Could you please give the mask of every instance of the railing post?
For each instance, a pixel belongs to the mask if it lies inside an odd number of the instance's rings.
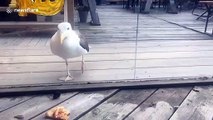
[[[74,0],[65,0],[64,3],[64,21],[67,22],[71,23],[73,30],[74,28]]]

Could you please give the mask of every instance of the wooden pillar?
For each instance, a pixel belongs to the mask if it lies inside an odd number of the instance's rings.
[[[73,30],[74,28],[74,0],[65,0],[64,7],[64,21],[67,22],[71,23]]]

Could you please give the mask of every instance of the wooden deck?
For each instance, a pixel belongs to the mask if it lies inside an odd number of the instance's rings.
[[[70,120],[76,119],[87,120],[119,120],[123,119],[128,120],[156,120],[154,119],[163,120],[181,120],[185,119],[202,120],[208,120],[212,119],[212,114],[213,98],[212,94],[213,90],[212,86],[196,86],[192,87],[172,88],[164,88],[142,89],[115,89],[100,91],[76,92],[71,92],[62,94],[60,98],[52,101],[52,94],[46,95],[26,96],[20,97],[16,97],[0,98],[0,118],[3,120],[18,120],[14,117],[21,116],[25,120],[42,120],[46,119],[45,114],[47,110],[55,106],[63,106],[70,111]]]
[[[165,82],[170,80],[170,78],[178,78],[172,81],[175,82],[179,80],[181,83],[188,80],[183,78],[190,78],[196,82],[194,78],[207,77],[208,79],[204,82],[208,81],[212,82],[213,67],[213,37],[205,34],[201,33],[173,24],[161,19],[153,17],[156,14],[145,15],[141,14],[139,21],[139,30],[137,47],[136,64],[135,63],[135,55],[136,27],[137,23],[136,19],[137,15],[118,6],[103,6],[98,9],[102,26],[91,26],[87,24],[81,24],[75,28],[79,29],[89,42],[91,47],[91,52],[85,56],[86,65],[85,63],[86,70],[84,74],[81,74],[80,69],[80,62],[81,58],[70,59],[70,66],[71,72],[76,79],[71,82],[66,83],[73,84],[81,82],[85,84],[89,83],[112,82],[120,82],[125,81],[132,82],[137,81],[148,82],[163,81]],[[5,35],[0,38],[0,66],[1,68],[0,73],[1,89],[10,86],[17,87],[17,84],[21,86],[23,85],[28,86],[30,85],[41,86],[41,84],[61,84],[63,83],[57,80],[60,77],[65,75],[65,65],[63,60],[50,52],[49,43],[50,38],[54,32],[46,32],[38,31],[36,32],[29,32],[22,34],[21,33]],[[160,15],[174,18],[177,17],[177,25],[180,20],[179,17],[182,14],[187,14],[190,19],[185,19],[193,23],[193,15],[184,12],[177,15],[169,15],[166,13],[160,13]],[[203,79],[195,79],[199,82],[203,82]],[[195,26],[198,24],[192,24]]]
[[[192,16],[186,12],[175,15],[162,14],[162,16],[153,14],[147,15],[140,15],[138,49],[136,68],[136,79],[134,79],[135,38],[136,22],[136,15],[119,7],[108,7],[100,7],[98,10],[102,26],[90,26],[86,24],[80,24],[79,28],[89,41],[91,46],[91,53],[85,56],[86,64],[86,71],[82,75],[80,71],[80,58],[70,60],[71,65],[70,69],[75,78],[73,82],[68,82],[69,84],[78,83],[89,83],[102,82],[105,84],[112,80],[112,87],[116,81],[126,81],[130,82],[141,80],[141,84],[157,83],[156,79],[167,82],[173,78],[180,78],[174,81],[186,82],[188,77],[197,78],[190,80],[203,82],[210,81],[213,74],[213,39],[212,37],[169,22],[158,18],[169,15],[173,19],[182,14],[188,14],[187,18],[188,22],[193,22]],[[181,120],[185,119],[200,120],[212,119],[213,105],[212,86],[199,86],[177,87],[158,88],[143,89],[137,86],[137,89],[114,89],[86,91],[78,91],[65,93],[58,99],[52,101],[52,94],[44,95],[36,95],[17,97],[5,97],[0,99],[0,119],[3,120],[9,119],[10,120],[16,119],[15,116],[20,116],[25,118],[23,119],[43,120],[47,110],[55,106],[64,106],[71,112],[70,119],[101,120],[119,120],[123,119],[130,120],[145,120],[149,119],[174,120]],[[65,66],[63,60],[51,54],[49,50],[49,39],[52,34],[48,32],[44,33],[38,32],[22,34],[9,34],[0,38],[0,68],[1,93],[4,92],[4,88],[10,86],[19,86],[32,84],[38,87],[46,84],[60,85],[64,83],[57,81],[58,77],[65,75]],[[43,86],[43,91],[48,88]],[[197,24],[193,24],[195,29]],[[52,86],[56,90],[56,86]],[[24,90],[33,89],[29,88]]]
[[[181,27],[185,27],[185,28],[193,30],[199,32],[203,33],[205,29],[205,25],[206,21],[205,23],[206,18],[205,17],[201,17],[201,18],[197,20],[195,20],[199,17],[195,15],[192,15],[191,11],[185,12],[183,11],[178,14],[174,17],[173,18],[174,14],[159,14],[160,11],[160,13],[163,11],[153,10],[152,9],[152,14],[149,15],[157,19],[162,20],[169,23],[173,24],[178,25]],[[207,32],[205,33],[212,34],[213,34],[213,20],[211,16],[210,21],[208,25],[207,30]],[[203,13],[204,11],[200,10],[196,10],[195,13],[199,15]]]

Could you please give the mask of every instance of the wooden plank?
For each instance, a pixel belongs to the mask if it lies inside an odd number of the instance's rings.
[[[13,44],[20,38],[9,38],[11,39],[5,39],[8,41],[4,43],[3,42],[4,46],[8,47],[13,46]]]
[[[100,105],[93,109],[88,113],[85,115],[80,117],[80,120],[98,120],[107,119],[120,120],[122,119],[129,113],[139,105],[137,104],[139,104],[147,99],[155,90],[156,89],[141,90],[143,89],[139,89],[135,90],[122,90],[104,102]]]
[[[169,77],[172,78],[183,78],[191,76],[197,77],[202,76],[211,77],[212,75],[212,66],[190,66],[188,67],[180,67],[150,68],[137,68],[136,71],[136,78],[139,79],[145,79],[149,78],[152,79]],[[71,82],[77,82],[77,83],[82,81],[85,82],[89,82],[94,81],[99,82],[108,81],[121,82],[121,81],[125,82],[126,79],[133,79],[134,75],[134,69],[129,68],[129,69],[125,68],[123,69],[119,68],[121,69],[113,69],[93,70],[85,71],[82,75],[80,71],[71,71],[71,74],[74,76],[75,80]],[[12,74],[9,73],[1,74],[0,81],[1,81],[1,85],[30,84],[51,83],[62,83],[56,79],[62,76],[65,76],[66,73],[64,69],[64,71],[50,72],[31,72]]]
[[[19,56],[15,57],[5,57],[1,59],[0,60],[1,65],[3,62],[3,64],[14,63],[12,64],[17,63],[33,63],[31,62],[36,63],[41,62],[45,63],[52,62],[63,62],[65,61],[61,58],[57,56]],[[90,55],[85,55],[85,61],[89,61],[93,60],[97,61],[106,60],[121,60],[130,59],[134,59],[134,54],[96,54],[92,55],[92,54]],[[71,59],[71,61],[80,61],[81,59],[82,58],[79,57]]]
[[[185,119],[196,119],[203,120],[212,119],[212,115],[213,101],[212,103],[213,99],[212,93],[213,91],[212,86],[206,86],[200,87],[202,86],[197,86],[193,88],[193,89],[190,93],[177,110],[171,118],[170,120],[180,120],[184,118]]]
[[[37,42],[38,43],[40,39],[40,37],[33,37],[29,43],[26,45],[32,47],[36,46]]]
[[[89,111],[94,107],[95,107],[100,104],[104,101],[109,98],[113,95],[119,91],[117,90],[106,90],[104,91],[88,92],[84,92],[77,95],[67,100],[62,103],[57,105],[58,106],[63,106],[70,111],[70,119],[75,119],[82,114],[83,114]],[[33,118],[32,120],[39,120],[44,119],[45,114],[43,113]]]
[[[139,34],[138,42],[139,41],[145,41],[149,40],[149,41],[153,40],[152,41],[156,40],[160,41],[167,40],[210,40],[211,38],[203,36],[192,36],[192,37],[185,35],[174,35],[166,36],[156,35],[158,34],[154,35],[141,35]],[[135,41],[134,34],[130,35],[121,35],[117,34],[116,36],[112,36],[105,34],[107,35],[96,35],[96,38],[94,35],[86,36],[84,37],[91,43],[98,43],[115,42],[121,42],[125,41],[124,42],[128,41],[131,42]]]
[[[50,39],[47,39],[46,42],[45,46],[48,47],[46,46],[50,46]]]
[[[182,46],[184,47],[189,46],[187,47],[196,46],[212,46],[213,44],[212,40],[195,40],[197,41],[189,40],[185,40],[183,41],[177,40],[173,41],[142,41],[138,42],[138,47],[148,48],[151,47],[178,47]],[[124,48],[133,48],[135,47],[135,43],[134,41],[130,42],[131,41],[127,42],[109,43],[92,43],[89,45],[93,48],[90,49],[97,49],[108,48],[110,47],[119,49]],[[47,52],[42,50],[49,50],[47,51],[50,52],[49,46],[47,47],[42,46],[34,47],[25,47],[16,46],[12,47],[0,47],[1,51],[4,51],[9,50],[7,51],[13,50],[13,52],[22,52],[17,50],[26,50],[26,49],[30,51],[34,52],[41,50],[41,51],[45,52]],[[48,38],[42,37],[41,40],[41,42],[44,42],[44,45],[46,41],[50,39]],[[1,41],[7,41],[3,37]],[[36,51],[32,51],[33,50],[37,50]]]
[[[13,48],[15,46],[21,46],[21,43],[22,45],[24,41],[25,43],[26,39],[31,39],[29,37],[19,36],[21,37],[17,37],[16,41],[14,42],[13,43],[9,48]],[[22,47],[23,49],[23,46]]]
[[[169,86],[172,87],[178,87],[176,86],[183,87],[197,85],[212,85],[213,81],[211,77],[186,77],[184,78],[167,78],[147,79],[136,80],[130,79],[126,79],[125,82],[117,81],[98,81],[81,82],[79,81],[75,83],[75,82],[56,83],[40,84],[17,85],[13,86],[1,86],[1,90],[0,92],[1,96],[5,96],[23,93],[26,94],[31,94],[37,92],[47,93],[54,92],[55,90],[63,92],[81,90],[99,90],[97,89],[103,90],[111,88],[115,89],[122,88],[159,88],[164,87],[164,88]]]
[[[69,22],[72,26],[74,29],[74,0],[65,0],[64,3],[65,1],[64,6],[64,21]]]
[[[211,57],[212,52],[210,51],[200,51],[198,52],[179,52],[163,53],[146,53],[138,54],[137,57],[139,59],[170,59],[174,58],[172,59],[185,58],[195,58],[193,59],[204,57],[202,58]]]
[[[27,46],[31,41],[33,38],[34,37],[28,36],[27,37],[23,37],[25,38],[21,41],[20,42],[19,47],[20,45],[23,49],[23,46]]]
[[[40,40],[36,46],[37,48],[40,47],[45,47],[46,45],[46,43],[48,39],[44,37],[41,37]],[[43,50],[43,52],[44,52],[44,51]]]
[[[210,51],[212,50],[211,47],[205,46],[206,47],[198,46],[190,46],[192,47],[188,46],[177,47],[171,46],[173,47],[152,47],[152,49],[150,48],[138,48],[138,52],[184,52],[199,51]]]
[[[22,97],[8,97],[0,98],[0,113],[9,109],[13,109],[13,107],[17,105],[25,102],[33,98],[33,96],[24,96]]]
[[[58,83],[63,83],[63,81],[59,81],[58,78],[59,78],[66,75],[65,68],[64,71],[51,72],[39,73],[27,72],[29,73],[10,74],[1,74],[0,79],[1,83],[1,87],[3,85],[19,85],[24,84],[22,85],[31,84],[37,85],[35,84]],[[133,79],[134,70],[132,69],[110,69],[106,70],[99,70],[85,71],[83,75],[81,72],[82,71],[70,71],[72,75],[75,79],[73,81],[69,81],[74,83],[78,82],[82,82],[86,81],[87,82],[94,81],[98,81],[100,82],[105,81],[116,80]]]
[[[188,87],[184,88],[162,88],[157,91],[150,97],[144,102],[132,113],[127,117],[127,120],[133,120],[131,119],[140,120],[145,120],[149,119],[152,120],[156,119],[163,120],[169,119],[175,110],[181,103],[188,94],[191,89],[191,87]]]
[[[179,35],[184,37],[185,36],[190,37],[186,35],[188,34],[189,35],[189,34],[193,36],[190,36],[192,38],[198,36],[203,36],[195,33],[197,32],[193,32],[182,29],[174,28],[164,28],[160,27],[162,28],[139,28],[140,32],[139,30],[139,34],[140,36],[144,36],[148,35],[151,36],[155,36],[157,35],[162,36],[166,34],[166,36],[177,36],[179,33]],[[112,36],[119,35],[124,35],[124,33],[126,33],[125,35],[134,35],[135,33],[134,29],[130,29],[126,30],[124,28],[120,29],[119,28],[117,29],[118,31],[113,30],[113,27],[109,27],[112,29],[106,28],[98,29],[91,29],[87,28],[91,31],[86,31],[85,27],[84,29],[79,28],[81,32],[87,36],[89,35],[91,36],[96,34],[97,36],[102,35],[102,36],[105,35],[109,35],[111,34]],[[172,31],[168,31],[170,30],[177,30],[177,32],[175,33]],[[157,31],[157,30],[162,30],[158,32]],[[103,29],[107,30],[105,31],[103,31]],[[148,34],[151,32],[152,32],[152,34]],[[183,31],[178,31],[178,30],[182,30]],[[117,34],[113,34],[113,32],[115,33]],[[101,31],[96,31],[99,30]],[[114,28],[116,28],[115,26]],[[144,32],[141,32],[142,31]]]
[[[12,40],[12,41],[5,45],[5,46],[9,47],[14,46],[18,46],[19,43],[17,41],[22,39],[24,39],[19,37],[18,39],[18,37]]]
[[[31,73],[38,72],[36,73],[41,72],[39,73],[46,72],[51,72],[64,71],[65,69],[65,62],[61,63],[53,63],[29,64],[0,64],[0,68],[3,68],[1,69],[0,70],[0,74],[7,74],[22,73],[26,73],[33,72]],[[134,61],[132,60],[125,60],[121,61],[103,61],[89,62],[85,62],[85,71],[93,70],[97,70],[112,69],[126,68],[128,69],[133,68],[134,64]],[[78,71],[81,70],[81,62],[74,62],[70,63],[70,70]]]
[[[8,28],[23,28],[30,29],[29,25],[30,26],[33,27],[37,27],[42,28],[40,27],[47,28],[52,28],[50,27],[55,28],[58,24],[59,23],[51,22],[0,22],[0,28],[5,28],[3,29]]]
[[[213,57],[209,58],[184,58],[164,59],[147,59],[137,60],[137,64],[136,67],[141,69],[154,68],[167,68],[184,67],[203,66],[213,66]],[[20,64],[0,64],[0,74],[10,74],[23,73],[27,73],[31,72],[34,73],[51,72],[64,71],[65,69],[65,64],[63,60],[62,62],[50,63],[32,63],[24,64],[26,63]],[[85,71],[93,70],[97,70],[116,69],[130,69],[134,67],[134,60],[123,60],[119,61],[103,61],[85,62]],[[81,62],[70,62],[70,70],[76,71],[80,71]]]
[[[203,66],[213,66],[213,59],[212,57],[210,58],[184,58],[164,59],[147,59],[137,60],[137,64],[136,67],[141,69],[154,68],[167,68],[184,67]],[[0,74],[8,74],[23,73],[27,73],[31,72],[34,73],[51,72],[64,71],[65,69],[65,64],[62,60],[62,62],[50,63],[39,63],[19,64],[0,64],[1,69],[0,70]],[[103,61],[85,62],[85,71],[93,70],[97,70],[116,69],[130,69],[134,67],[134,60],[124,60],[120,61]],[[81,62],[70,62],[70,70],[75,71],[80,71]]]
[[[177,77],[182,78],[192,76],[198,76],[196,77],[203,76],[210,76],[208,77],[212,76],[212,72],[209,72],[212,70],[212,66],[193,66],[189,67],[178,67],[168,68],[170,67],[166,68],[158,68],[138,69],[136,71],[136,78],[140,79],[147,78],[158,78],[171,77],[175,77],[173,78]]]
[[[194,51],[190,52],[169,52],[163,53],[159,52],[143,53],[138,53],[137,56],[137,60],[160,59],[180,59],[184,58],[189,59],[189,58],[193,59],[200,59],[201,57],[206,58],[212,58],[213,56],[213,51]],[[9,56],[11,57],[0,57],[1,58],[0,61],[1,64],[21,64],[26,63],[24,64],[31,63],[64,63],[64,60],[57,56],[19,56],[13,57]],[[122,53],[118,54],[91,54],[85,55],[85,60],[86,62],[105,61],[117,61],[130,60],[134,60],[134,53]],[[71,62],[77,62],[81,61],[81,58],[79,57],[68,60]]]
[[[7,46],[17,38],[9,37],[3,37],[2,40],[3,38],[3,43],[2,41],[1,46]]]
[[[53,106],[57,105],[62,102],[63,102],[68,99],[73,97],[76,93],[74,92],[72,93],[62,94],[59,99],[53,100],[52,99],[52,95],[49,95],[37,96],[21,104],[17,105],[12,108],[7,110],[0,113],[0,117],[1,119],[5,119],[16,120],[15,116],[22,116],[25,118],[23,119],[28,119],[43,112],[47,110]]]
[[[202,21],[200,21],[196,20],[196,17],[198,16],[194,16],[190,13],[185,13],[187,12],[183,13],[182,12],[178,14],[177,13],[176,17],[171,17],[171,15],[159,15],[155,14],[154,16],[161,19],[166,21],[169,22],[173,23],[182,27],[184,27],[190,29],[191,29],[198,32],[203,33],[203,30],[205,25],[203,24],[206,24]],[[212,34],[212,31],[210,27],[207,31],[208,31],[208,35],[209,33]],[[211,22],[208,24],[210,25],[213,23]],[[189,17],[184,17],[186,16],[191,16]]]
[[[138,53],[157,52],[178,52],[197,51],[212,51],[211,47],[212,43],[208,43],[203,42],[203,45],[199,45],[199,43],[192,45],[194,43],[185,43],[178,45],[161,45],[164,43],[160,44],[160,43],[155,45],[147,44],[147,46],[141,45],[139,43],[138,48],[139,49]],[[15,48],[7,47],[2,47],[0,52],[0,56],[4,56],[2,57],[9,56],[22,56],[33,55],[31,56],[38,55],[43,55],[41,56],[48,55],[46,56],[52,55],[52,51],[51,53],[49,46],[47,47],[39,47],[39,46],[34,48],[30,47],[13,47]],[[119,44],[114,44],[114,47],[112,47],[109,43],[108,47],[104,45],[106,45],[107,44],[100,45],[98,48],[97,45],[91,45],[90,53],[88,54],[97,54],[110,53],[114,54],[119,53],[134,53],[134,49],[135,49],[133,44],[129,43],[130,44],[128,47],[128,44],[121,44],[122,47],[117,46],[115,46]],[[35,45],[40,43],[37,42],[40,40],[35,40],[33,44]],[[42,42],[46,42],[45,40]],[[29,43],[27,44],[31,44],[33,43]],[[102,47],[102,48],[100,47],[101,45]],[[108,48],[109,46],[110,48],[110,49]]]
[[[153,31],[154,34],[163,34],[163,32],[165,32],[169,34],[178,34],[178,33],[183,34],[187,34],[187,33],[191,34],[195,34],[197,32],[188,30],[172,25],[168,25],[164,23],[157,21],[151,21],[154,22],[160,23],[152,26],[148,25],[151,23],[145,23],[147,24],[141,23],[139,23],[143,25],[143,27],[139,27],[140,33],[141,34],[147,34],[151,31]],[[90,33],[90,32],[101,33],[106,32],[104,31],[111,32],[115,31],[117,33],[122,30],[123,30],[122,32],[133,33],[135,32],[133,26],[125,26],[119,25],[119,21],[113,21],[116,25],[116,23],[118,24],[117,26],[113,26],[113,24],[107,24],[103,26],[99,26],[97,29],[97,27],[93,28],[83,25],[81,25],[79,26],[79,30]],[[203,27],[200,25],[196,25],[198,26],[194,28],[196,28]],[[171,30],[178,30],[174,33],[174,31],[168,31]],[[111,21],[102,21],[105,22],[113,22]],[[131,23],[133,24],[137,23],[135,22],[137,21],[133,22]],[[163,31],[158,31],[157,33],[157,30],[161,30]],[[119,30],[119,31],[114,30],[116,29]],[[163,24],[164,25],[159,25],[159,24]],[[86,31],[86,30],[90,30],[91,31]],[[178,31],[179,30],[183,30],[182,31]],[[126,25],[128,23],[127,21]],[[143,31],[143,32],[140,31],[144,30]],[[157,27],[159,28],[154,28]],[[143,19],[142,17],[141,19]],[[123,24],[125,24],[124,22]]]

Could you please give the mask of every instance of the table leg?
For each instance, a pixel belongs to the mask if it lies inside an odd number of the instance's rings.
[[[207,29],[210,16],[211,11],[209,6],[206,4],[206,6],[208,13],[205,26],[205,31],[204,31],[206,34]]]
[[[200,15],[198,17],[196,20],[197,20],[204,16],[208,11],[207,9],[205,12],[204,12]]]

